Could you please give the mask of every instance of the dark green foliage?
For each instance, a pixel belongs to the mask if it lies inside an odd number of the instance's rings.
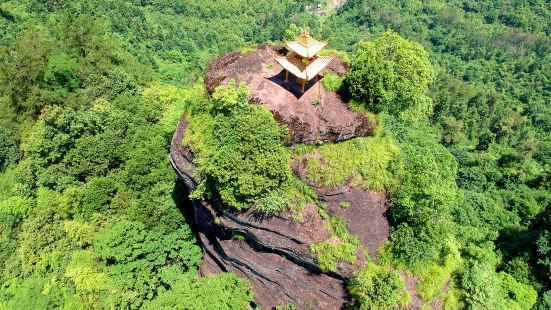
[[[290,152],[281,145],[287,136],[286,130],[280,127],[266,108],[256,105],[247,104],[247,89],[241,86],[236,90],[234,83],[219,87],[213,95],[213,111],[222,111],[226,113],[214,115],[214,124],[210,138],[204,142],[209,144],[203,149],[196,150],[200,155],[198,160],[200,173],[204,178],[195,197],[204,193],[220,195],[221,199],[230,206],[239,210],[249,208],[260,199],[266,198],[274,191],[286,186],[291,176],[290,157]]]
[[[538,302],[535,306],[534,309],[537,310],[545,310],[551,308],[551,290],[549,290],[544,292]]]
[[[225,273],[215,277],[211,277],[197,278],[197,276],[192,274],[186,274],[175,281],[172,285],[173,289],[162,293],[152,302],[146,305],[145,309],[157,310],[158,309],[213,309],[211,310],[225,309],[229,310],[236,309],[251,309],[250,303],[254,300],[251,289],[247,282],[230,273]]]
[[[356,275],[351,279],[347,286],[348,291],[356,302],[359,309],[395,309],[396,307],[405,306],[409,300],[409,296],[406,290],[405,282],[397,272],[388,270],[386,268],[370,263],[365,267]]]
[[[147,231],[145,225],[139,222],[132,222],[123,220],[118,222],[108,229],[102,232],[94,243],[94,247],[98,256],[110,264],[124,264],[142,259],[146,259],[153,267],[158,266],[164,266],[168,261],[172,264],[178,264],[189,268],[197,266],[199,262],[200,250],[198,246],[194,244],[194,237],[189,227],[185,226],[169,234],[164,233],[160,231]]]
[[[279,39],[301,7],[292,1],[275,2],[267,1],[196,2],[138,1],[15,1],[0,3],[0,168],[0,309],[73,309],[138,308],[161,296],[184,297],[189,301],[182,307],[247,308],[253,298],[249,286],[234,276],[226,275],[201,279],[194,276],[202,253],[179,208],[186,207],[175,183],[176,177],[166,157],[171,137],[177,121],[199,88],[186,89],[169,86],[165,83],[191,85],[218,54],[252,44]],[[279,211],[287,202],[286,187],[280,187],[282,180],[290,176],[290,168],[272,171],[261,180],[250,183],[241,198],[259,194],[253,190],[261,183],[276,189],[263,197],[263,204]],[[277,147],[266,152],[276,158],[288,156],[281,144],[284,134],[266,112],[254,107],[242,116],[236,114],[225,126],[254,119],[261,129],[275,129],[265,137],[274,136],[271,141],[256,140],[263,146],[277,140]],[[238,106],[218,104],[215,112],[229,114],[247,104],[242,92],[233,101]],[[194,100],[198,107],[202,101],[210,110],[211,101]],[[242,171],[243,175],[254,176],[257,171]],[[171,292],[179,278],[178,294]],[[283,178],[272,182],[271,177],[279,175]],[[261,154],[255,154],[250,167]]]
[[[66,54],[62,53],[51,56],[46,67],[44,75],[44,80],[59,98],[66,96],[68,92],[74,91],[78,86],[79,82],[76,76],[77,63]]]
[[[19,151],[17,146],[13,138],[9,133],[8,130],[0,125],[0,172],[4,169],[10,164],[15,163],[19,157]]]
[[[549,281],[551,281],[551,234],[548,230],[544,230],[536,241],[538,256],[539,257],[538,262],[543,268],[544,272],[547,276]]]
[[[491,266],[475,263],[468,266],[461,278],[461,285],[466,291],[464,298],[467,307],[475,309],[531,309],[536,302],[537,294],[535,290],[529,285],[517,282],[513,276],[503,272],[496,274]]]
[[[550,66],[549,7],[544,1],[425,1],[349,0],[337,13],[321,20],[300,12],[305,2],[252,0],[218,1],[38,1],[16,0],[0,2],[0,309],[195,308],[248,308],[253,297],[249,286],[231,274],[202,279],[194,275],[201,254],[179,209],[186,206],[176,195],[175,176],[166,158],[170,136],[182,111],[197,118],[189,133],[198,143],[195,150],[204,150],[210,192],[221,194],[237,208],[246,208],[257,202],[264,211],[277,212],[286,208],[296,188],[289,180],[288,153],[280,144],[285,137],[266,110],[246,104],[244,87],[207,100],[200,87],[182,90],[181,85],[192,85],[219,53],[296,35],[304,25],[318,38],[330,39],[331,48],[351,52],[358,41],[378,42],[360,44],[347,82],[362,106],[392,115],[381,119],[383,128],[396,142],[396,153],[377,169],[358,164],[358,158],[370,158],[369,144],[350,141],[345,147],[338,144],[326,150],[355,151],[342,156],[349,165],[317,168],[341,173],[323,175],[325,181],[341,182],[344,175],[360,175],[367,187],[390,191],[392,234],[388,249],[394,265],[424,268],[444,266],[448,242],[457,242],[461,257],[460,267],[451,274],[455,295],[469,309],[529,309],[534,302],[533,286],[540,296],[533,309],[551,309],[549,246],[549,194],[551,158]],[[357,290],[357,301],[380,302],[379,309],[395,301],[401,286],[395,273],[375,268],[363,283],[377,283],[385,291]],[[324,257],[351,257],[350,252],[329,248]],[[323,83],[330,89],[338,88],[339,80],[330,77]],[[422,121],[403,123],[411,117]],[[427,57],[437,70],[436,77]],[[430,124],[422,123],[428,114]]]
[[[393,173],[398,180],[396,187],[391,189],[393,205],[391,212],[391,218],[397,227],[392,235],[393,244],[392,248],[397,261],[412,267],[419,266],[438,259],[440,252],[445,241],[453,233],[450,213],[459,201],[459,195],[455,181],[457,168],[457,162],[451,153],[438,143],[437,135],[427,126],[421,123],[398,121],[388,118],[386,123],[396,137],[400,149],[400,154],[393,167]]]
[[[486,265],[481,265],[477,263],[469,267],[461,279],[461,286],[466,290],[465,301],[468,306],[475,309],[500,309],[502,305],[499,304],[504,296],[500,296],[501,292],[499,284],[499,279],[490,266]]]
[[[487,2],[465,1],[430,2],[349,0],[339,13],[329,18],[323,31],[325,36],[331,38],[331,47],[352,52],[356,42],[379,37],[391,29],[407,40],[421,43],[438,71],[428,93],[435,107],[430,121],[439,141],[456,157],[457,165],[458,200],[451,204],[445,203],[456,225],[446,225],[445,237],[451,230],[459,242],[462,257],[472,265],[475,261],[481,266],[475,274],[489,281],[479,290],[488,292],[499,291],[496,270],[506,270],[518,281],[538,289],[541,298],[550,285],[545,265],[539,264],[538,240],[548,223],[541,218],[549,208],[549,136],[549,89],[546,85],[550,79],[549,60],[549,9],[540,1]],[[392,246],[395,252],[399,247],[405,261],[409,261],[409,256],[433,255],[434,251],[419,251],[419,237],[424,236],[424,240],[439,239],[439,234],[430,232],[435,228],[432,224],[420,230],[412,225],[417,217],[416,212],[404,218],[408,226],[395,222]],[[460,282],[459,288],[476,294],[471,288],[477,286],[474,277]],[[414,210],[432,200],[414,199]],[[378,57],[363,60],[376,69]],[[364,99],[370,104],[367,86]],[[495,296],[506,303],[503,293]],[[416,174],[425,168],[414,168]],[[481,298],[481,303],[487,302],[487,296]],[[469,294],[462,294],[462,299],[468,298]],[[387,73],[381,63],[380,70]]]
[[[112,296],[110,302],[117,307],[139,308],[144,300],[148,300],[156,294],[158,288],[169,285],[160,275],[164,269],[174,266],[181,270],[192,270],[198,266],[201,255],[201,249],[195,244],[193,235],[189,227],[185,226],[170,233],[157,230],[147,230],[145,225],[139,222],[132,222],[123,220],[116,223],[111,227],[101,232],[94,242],[95,253],[106,265],[105,272],[110,276],[116,287],[122,292],[121,296]],[[131,293],[139,298],[129,298],[125,296]]]
[[[406,40],[396,33],[388,30],[379,39],[369,42],[362,42],[358,44],[356,53],[351,62],[350,70],[345,79],[345,86],[347,90],[354,99],[364,102],[371,111],[378,112],[384,111],[394,115],[405,113],[411,114],[417,117],[427,116],[431,111],[432,104],[428,94],[428,84],[434,79],[434,70],[428,58],[428,53],[417,43]]]

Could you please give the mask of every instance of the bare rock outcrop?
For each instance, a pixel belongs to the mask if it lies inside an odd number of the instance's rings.
[[[255,297],[255,303],[262,308],[269,309],[278,305],[294,304],[300,309],[340,309],[347,301],[344,286],[345,275],[337,273],[321,273],[315,263],[315,258],[308,248],[309,244],[329,238],[331,234],[325,229],[326,224],[319,215],[314,205],[308,206],[300,215],[302,222],[295,221],[288,212],[266,218],[252,211],[239,214],[222,209],[216,201],[212,202],[193,200],[196,229],[201,244],[204,250],[204,258],[199,272],[204,275],[228,271],[247,279],[252,284]],[[174,135],[171,147],[170,160],[178,175],[190,191],[198,185],[193,178],[194,167],[193,162],[193,154],[183,147],[181,143],[188,122],[183,117]],[[233,237],[236,233],[246,236],[243,241]],[[354,270],[359,267],[348,266],[347,270]]]
[[[318,205],[310,204],[297,214],[288,212],[270,216],[255,212],[254,207],[240,214],[227,209],[216,198],[208,201],[192,200],[197,235],[205,254],[199,271],[203,275],[229,271],[247,279],[252,285],[256,304],[266,310],[279,305],[293,304],[299,309],[342,309],[349,301],[345,288],[346,281],[367,262],[362,251],[358,249],[356,264],[340,262],[335,272],[321,272],[309,247],[313,243],[334,239],[331,233],[327,230],[328,224],[319,214]],[[303,143],[314,143],[318,141],[339,141],[372,134],[377,123],[366,115],[350,111],[337,93],[325,90],[317,83],[310,83],[303,95],[295,82],[284,83],[281,70],[271,56],[279,50],[273,46],[262,46],[249,54],[233,53],[225,54],[210,66],[204,83],[209,92],[232,79],[249,84],[250,102],[263,105],[271,111],[277,121],[289,128],[290,136],[288,144]],[[348,186],[338,189],[328,189],[309,183],[316,191],[320,199],[327,203],[327,212],[346,220],[349,231],[357,236],[372,258],[376,256],[377,248],[388,239],[388,223],[384,215],[388,206],[384,194]],[[197,184],[193,177],[195,170],[193,153],[181,145],[187,126],[187,120],[183,116],[173,137],[170,152],[170,160],[180,180],[184,182],[188,191],[194,190]],[[328,66],[328,71],[341,76],[349,69],[337,58]],[[347,201],[350,206],[345,209],[341,207],[341,201]],[[293,167],[296,174],[302,177],[300,168]],[[321,96],[320,104],[311,104]]]
[[[319,82],[312,81],[307,84],[305,93],[300,93],[300,87],[291,75],[285,83],[285,75],[281,66],[275,62],[273,55],[282,51],[276,46],[265,45],[247,54],[242,54],[238,52],[227,53],[211,64],[205,78],[205,84],[208,91],[212,93],[216,87],[234,80],[241,82],[246,82],[249,87],[251,102],[261,104],[270,110],[278,121],[288,127],[290,134],[288,144],[301,143],[314,143],[318,141],[341,141],[355,137],[371,135],[377,125],[375,120],[363,114],[350,111],[345,103],[337,93],[324,89]],[[341,76],[347,73],[348,67],[337,57],[327,66],[326,71]]]
[[[341,262],[335,272],[324,273],[320,271],[309,248],[309,244],[329,239],[332,235],[326,229],[328,223],[320,217],[316,205],[309,205],[294,218],[290,211],[267,217],[252,210],[242,213],[236,213],[223,208],[217,200],[209,201],[192,200],[197,235],[204,250],[204,255],[200,270],[201,275],[215,274],[221,272],[232,272],[246,279],[252,284],[255,297],[255,303],[262,308],[269,309],[278,305],[294,304],[299,309],[341,309],[348,301],[344,286],[346,282],[366,261],[362,253],[358,252],[358,262],[353,265]],[[386,204],[383,196],[373,192],[347,188],[332,190],[314,187],[322,199],[328,203],[330,213],[340,216],[347,221],[349,230],[357,236],[373,257],[379,245],[388,239],[388,225],[383,215]],[[197,184],[193,177],[195,169],[193,154],[181,144],[187,125],[187,120],[183,116],[173,137],[170,153],[170,160],[178,176],[185,184],[188,191],[195,189]],[[345,210],[337,205],[342,201],[349,201],[351,205]],[[237,233],[242,238],[234,238]]]

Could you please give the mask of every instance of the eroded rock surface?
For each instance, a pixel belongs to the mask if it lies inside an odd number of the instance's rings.
[[[308,248],[308,244],[327,239],[332,235],[325,229],[327,223],[319,216],[315,205],[307,206],[300,215],[302,222],[293,220],[291,214],[287,212],[271,217],[263,217],[251,210],[240,214],[230,212],[218,207],[217,201],[211,202],[192,200],[197,233],[205,253],[200,270],[201,275],[213,274],[225,271],[231,272],[249,280],[252,285],[257,305],[265,309],[270,309],[278,305],[294,304],[299,309],[340,309],[347,301],[344,286],[344,275],[337,273],[321,273],[315,263],[315,258]],[[171,147],[170,160],[178,175],[189,190],[193,190],[197,185],[192,176],[195,169],[193,163],[193,154],[180,145],[188,124],[183,117],[174,135]],[[236,231],[247,236],[244,241],[236,240],[232,237]],[[348,266],[347,270],[358,269]]]
[[[369,256],[374,260],[377,256],[378,252],[381,245],[388,241],[390,231],[390,227],[387,218],[387,211],[390,207],[389,200],[386,194],[348,184],[337,188],[327,188],[312,182],[307,178],[307,172],[306,161],[300,156],[293,160],[292,165],[293,171],[307,184],[315,190],[320,200],[328,205],[327,211],[333,216],[337,216],[346,222],[348,231],[357,236],[359,240],[368,251]]]
[[[346,281],[368,261],[359,248],[355,265],[339,262],[336,272],[321,273],[309,248],[312,243],[334,240],[332,234],[327,230],[328,224],[320,215],[317,204],[308,205],[298,215],[287,212],[267,217],[255,212],[254,208],[242,213],[236,213],[222,207],[220,202],[215,199],[211,201],[193,200],[196,232],[205,254],[200,269],[202,276],[227,271],[247,279],[252,285],[256,304],[264,309],[270,309],[278,305],[294,304],[298,309],[340,309],[349,302],[344,286]],[[305,93],[301,94],[297,84],[292,81],[284,83],[282,69],[273,59],[273,54],[279,51],[274,46],[263,46],[249,54],[229,53],[223,56],[212,64],[207,74],[205,83],[209,92],[232,79],[249,84],[250,102],[265,105],[273,114],[277,121],[289,128],[290,135],[289,144],[323,141],[338,141],[372,134],[376,126],[376,122],[365,115],[352,112],[336,93],[324,90],[317,82],[310,83]],[[357,236],[372,257],[376,255],[377,248],[388,239],[388,224],[384,216],[387,206],[384,195],[358,188],[327,189],[311,184],[321,199],[327,203],[329,213],[342,218],[347,222],[349,231]],[[172,140],[170,160],[179,177],[185,184],[188,191],[194,190],[197,184],[193,177],[195,169],[193,153],[181,145],[188,124],[184,116],[180,122]],[[340,75],[346,74],[348,68],[337,59],[328,66],[328,71]],[[341,201],[349,201],[350,207],[345,209],[340,206]],[[311,104],[321,95],[321,104]],[[294,170],[301,177],[301,171]]]
[[[299,309],[339,309],[348,302],[343,284],[367,261],[359,249],[358,260],[355,265],[339,262],[336,272],[322,273],[315,262],[315,258],[309,249],[310,244],[331,238],[331,233],[326,230],[328,223],[320,217],[317,205],[308,205],[295,217],[288,211],[267,218],[251,209],[243,213],[235,213],[221,207],[220,203],[215,200],[210,202],[193,200],[196,231],[205,253],[200,270],[202,276],[227,271],[249,280],[252,285],[257,305],[263,308],[270,309],[278,305],[294,304]],[[387,206],[384,195],[358,188],[345,187],[338,189],[327,189],[312,184],[321,200],[328,203],[328,212],[342,218],[348,223],[348,230],[357,236],[373,258],[378,248],[388,237],[388,224],[384,216]],[[172,140],[170,156],[170,160],[179,177],[190,191],[196,188],[197,184],[193,177],[195,169],[193,154],[181,145],[188,124],[184,116],[180,122]],[[242,241],[234,238],[236,232],[246,237]],[[345,200],[351,205],[345,209],[339,204]],[[300,168],[293,167],[298,175],[302,177],[303,173]]]
[[[228,83],[231,79],[241,82],[246,82],[249,86],[251,102],[261,104],[268,108],[279,122],[289,127],[290,137],[288,144],[301,143],[314,143],[318,141],[341,141],[355,137],[371,135],[376,127],[376,121],[365,115],[348,110],[347,106],[337,93],[323,89],[319,82],[311,81],[308,85],[304,94],[300,94],[300,86],[295,82],[293,77],[289,74],[289,82],[284,82],[284,75],[283,68],[274,60],[273,55],[281,51],[277,47],[265,45],[246,55],[236,52],[226,54],[221,57],[210,66],[205,79],[205,83],[208,91],[212,93],[217,86]],[[342,76],[349,70],[337,57],[329,65],[325,71]]]

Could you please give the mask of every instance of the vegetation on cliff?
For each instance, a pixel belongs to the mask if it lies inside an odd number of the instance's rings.
[[[206,105],[198,117],[196,113],[190,117],[190,135],[187,141],[197,156],[198,177],[202,181],[192,197],[200,198],[206,194],[212,199],[213,194],[219,195],[224,203],[238,210],[250,208],[254,203],[260,201],[259,209],[269,212],[276,212],[284,210],[286,201],[277,202],[277,196],[283,198],[288,196],[285,191],[291,177],[290,154],[282,145],[287,136],[286,130],[278,125],[269,111],[262,106],[248,104],[248,88],[244,85],[237,86],[233,83],[218,87],[211,100],[205,99],[210,105]]]

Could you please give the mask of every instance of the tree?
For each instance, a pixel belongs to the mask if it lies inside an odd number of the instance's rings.
[[[295,39],[300,35],[301,31],[301,30],[296,24],[292,23],[285,31],[284,36],[284,40],[290,41]]]
[[[19,151],[17,146],[12,136],[8,133],[7,129],[0,125],[0,172],[6,167],[10,164],[16,162],[19,157]]]
[[[291,175],[290,154],[282,144],[287,135],[286,130],[280,127],[268,110],[261,106],[247,104],[244,88],[237,88],[232,84],[218,88],[213,96],[215,111],[220,107],[229,112],[228,114],[216,114],[214,121],[214,128],[210,138],[205,141],[209,145],[198,160],[200,174],[204,177],[194,197],[199,197],[205,194],[219,194],[223,201],[230,206],[240,210],[249,208],[260,199],[266,197],[273,191],[283,187],[289,180]]]
[[[153,298],[160,290],[170,286],[169,278],[180,275],[183,271],[192,270],[198,266],[201,258],[201,250],[195,243],[195,239],[189,227],[185,225],[174,231],[170,232],[153,229],[148,230],[143,223],[125,220],[120,220],[108,228],[100,232],[94,243],[94,253],[105,266],[103,271],[109,276],[111,285],[117,288],[117,294],[110,294],[106,302],[110,307],[121,308],[140,308],[144,302]],[[96,285],[105,283],[107,279],[92,269],[83,270],[100,278],[102,282]],[[79,274],[72,270],[70,274],[76,282]]]
[[[44,74],[44,82],[53,90],[57,97],[61,98],[66,96],[68,92],[75,90],[78,87],[79,81],[76,75],[77,64],[75,59],[70,58],[65,52],[60,54],[57,54],[50,57]]]
[[[251,288],[247,282],[230,273],[225,273],[215,276],[209,276],[200,278],[191,272],[182,276],[172,285],[172,289],[161,293],[153,302],[147,304],[145,309],[157,310],[158,309],[194,309],[201,310],[203,309],[212,310],[252,309],[250,304],[253,300],[253,295]]]
[[[420,44],[406,40],[393,31],[388,31],[376,40],[368,42],[360,42],[357,47],[356,53],[352,59],[349,72],[345,79],[345,86],[352,98],[365,103],[368,108],[376,112],[385,111],[393,115],[399,115],[405,113],[418,117],[426,116],[431,113],[432,104],[428,94],[428,85],[434,79],[435,71],[428,58],[428,54]]]

